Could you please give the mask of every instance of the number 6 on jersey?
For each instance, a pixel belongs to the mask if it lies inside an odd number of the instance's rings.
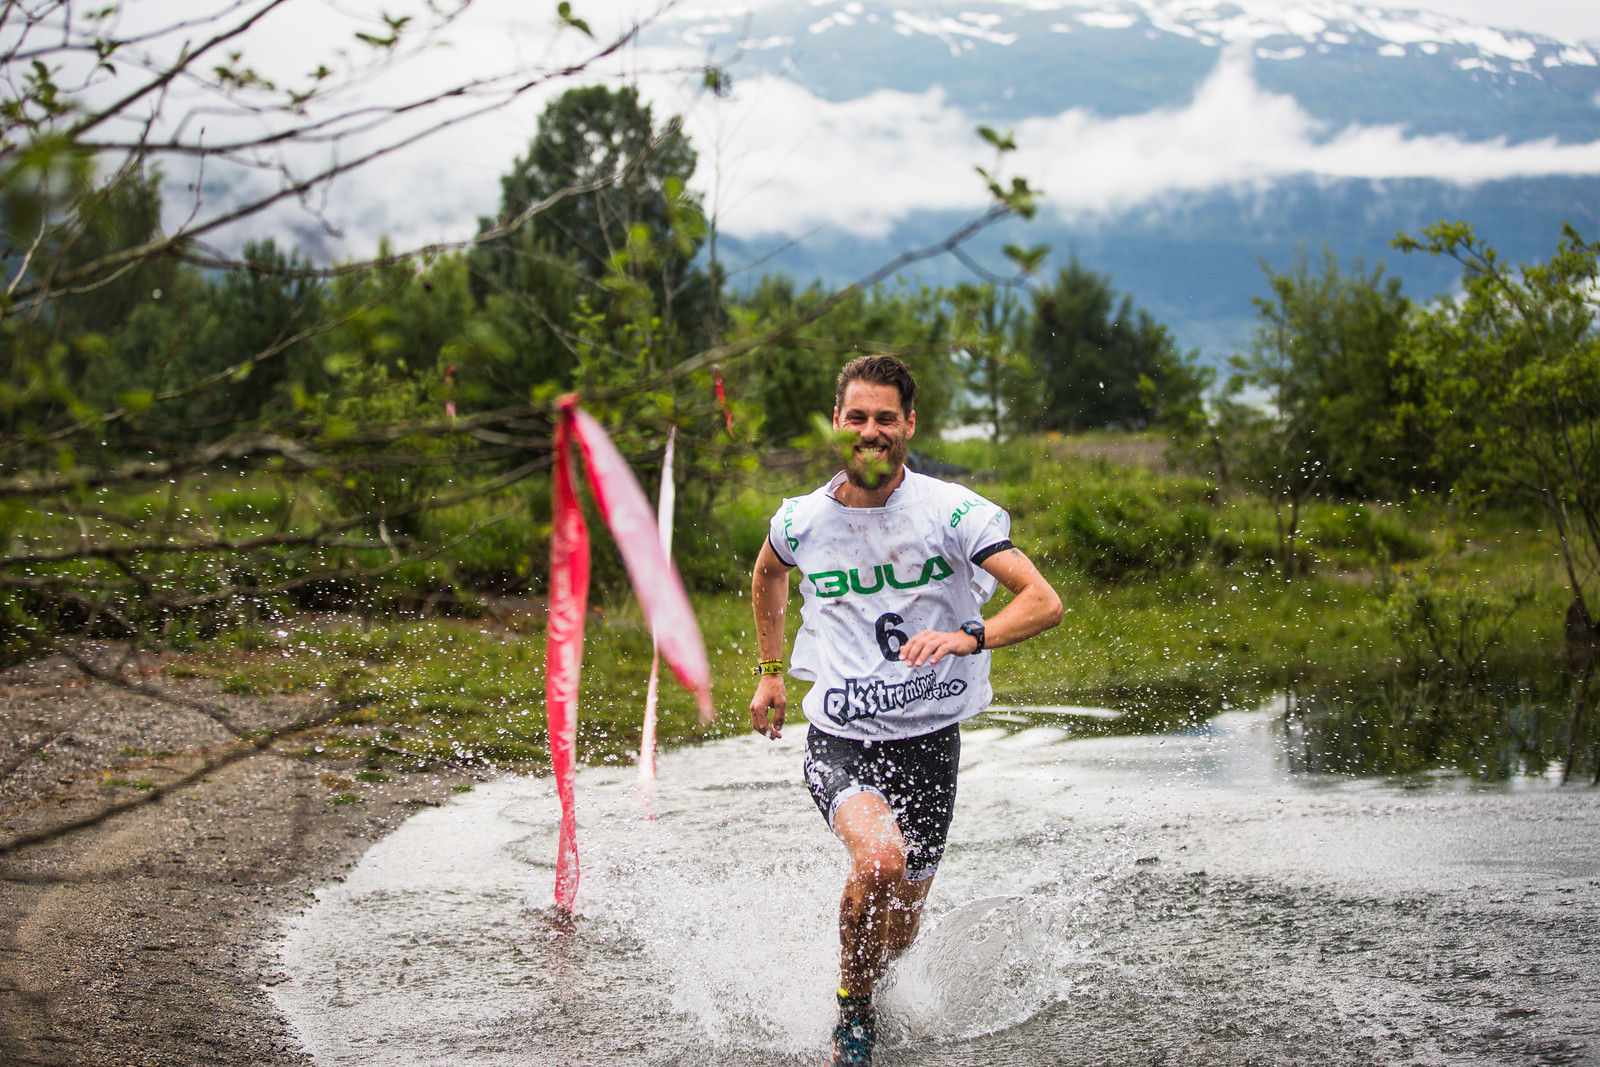
[[[904,632],[894,627],[904,622],[902,616],[892,612],[884,614],[877,619],[875,627],[877,642],[885,659],[891,662],[899,662],[901,648],[908,638]]]

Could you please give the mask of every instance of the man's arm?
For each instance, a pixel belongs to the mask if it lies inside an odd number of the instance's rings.
[[[993,617],[985,621],[985,649],[991,649],[1016,644],[1059,624],[1062,618],[1062,604],[1056,592],[1020,550],[1011,547],[984,560],[981,566],[1014,594],[1014,599]],[[977,639],[961,631],[949,632],[926,630],[914,636],[901,647],[900,658],[914,667],[937,662],[946,655],[969,655],[976,651]]]
[[[752,583],[752,602],[760,660],[781,660],[783,655],[784,619],[788,594],[788,569],[777,556],[769,542],[764,542],[754,568]],[[783,674],[760,676],[750,707],[752,727],[755,731],[773,739],[780,738],[785,717],[786,692]]]

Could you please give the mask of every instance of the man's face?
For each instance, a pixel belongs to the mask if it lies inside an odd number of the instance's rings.
[[[857,380],[847,384],[842,406],[834,410],[833,428],[856,437],[846,455],[845,472],[850,483],[859,488],[871,490],[894,478],[904,464],[907,454],[907,441],[914,435],[915,413],[902,412],[899,393],[895,386],[869,383]]]

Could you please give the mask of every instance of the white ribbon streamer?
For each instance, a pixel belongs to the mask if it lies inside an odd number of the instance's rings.
[[[638,787],[647,820],[655,817],[652,804],[654,796],[658,690],[660,655],[655,630],[652,626],[653,656],[647,691],[638,768]],[[670,561],[672,557],[673,524],[675,507],[675,485],[673,474],[676,429],[674,425],[669,431],[664,457],[658,503],[657,525],[663,555]]]

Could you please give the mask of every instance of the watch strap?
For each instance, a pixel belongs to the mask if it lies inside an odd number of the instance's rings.
[[[974,654],[984,651],[986,642],[985,626],[981,620],[971,620],[961,624],[960,630],[975,639],[977,643]]]

